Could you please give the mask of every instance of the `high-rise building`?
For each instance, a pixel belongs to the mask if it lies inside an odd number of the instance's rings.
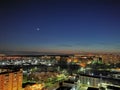
[[[3,72],[1,68],[0,72],[1,70],[0,75],[0,90],[22,90],[22,82],[23,76],[22,69],[13,70],[7,69],[5,71],[5,68]]]

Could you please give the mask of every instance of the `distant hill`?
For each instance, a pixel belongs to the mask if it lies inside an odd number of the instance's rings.
[[[64,53],[60,53],[46,52],[40,52],[26,51],[0,51],[0,54],[3,55],[3,54],[6,55],[66,55]]]

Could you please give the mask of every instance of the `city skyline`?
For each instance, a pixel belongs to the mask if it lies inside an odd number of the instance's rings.
[[[18,51],[39,52],[68,53],[89,52],[120,52],[120,19],[120,11],[119,13],[120,7],[120,2],[116,0],[83,0],[79,1],[79,0],[39,0],[41,1],[35,0],[27,0],[11,1],[8,0],[4,1],[0,1],[0,32],[1,30],[0,37],[0,52],[3,51]]]

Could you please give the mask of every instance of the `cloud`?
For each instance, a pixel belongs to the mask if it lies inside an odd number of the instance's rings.
[[[79,46],[91,46],[93,44],[85,43],[77,43],[74,45]]]
[[[61,47],[74,47],[72,45],[66,44],[61,44],[57,46]]]

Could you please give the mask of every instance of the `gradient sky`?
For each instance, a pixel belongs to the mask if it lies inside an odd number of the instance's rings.
[[[1,0],[0,3],[0,51],[35,51],[42,52],[40,51],[51,52],[84,52],[120,52],[120,4],[119,0],[13,0]]]

